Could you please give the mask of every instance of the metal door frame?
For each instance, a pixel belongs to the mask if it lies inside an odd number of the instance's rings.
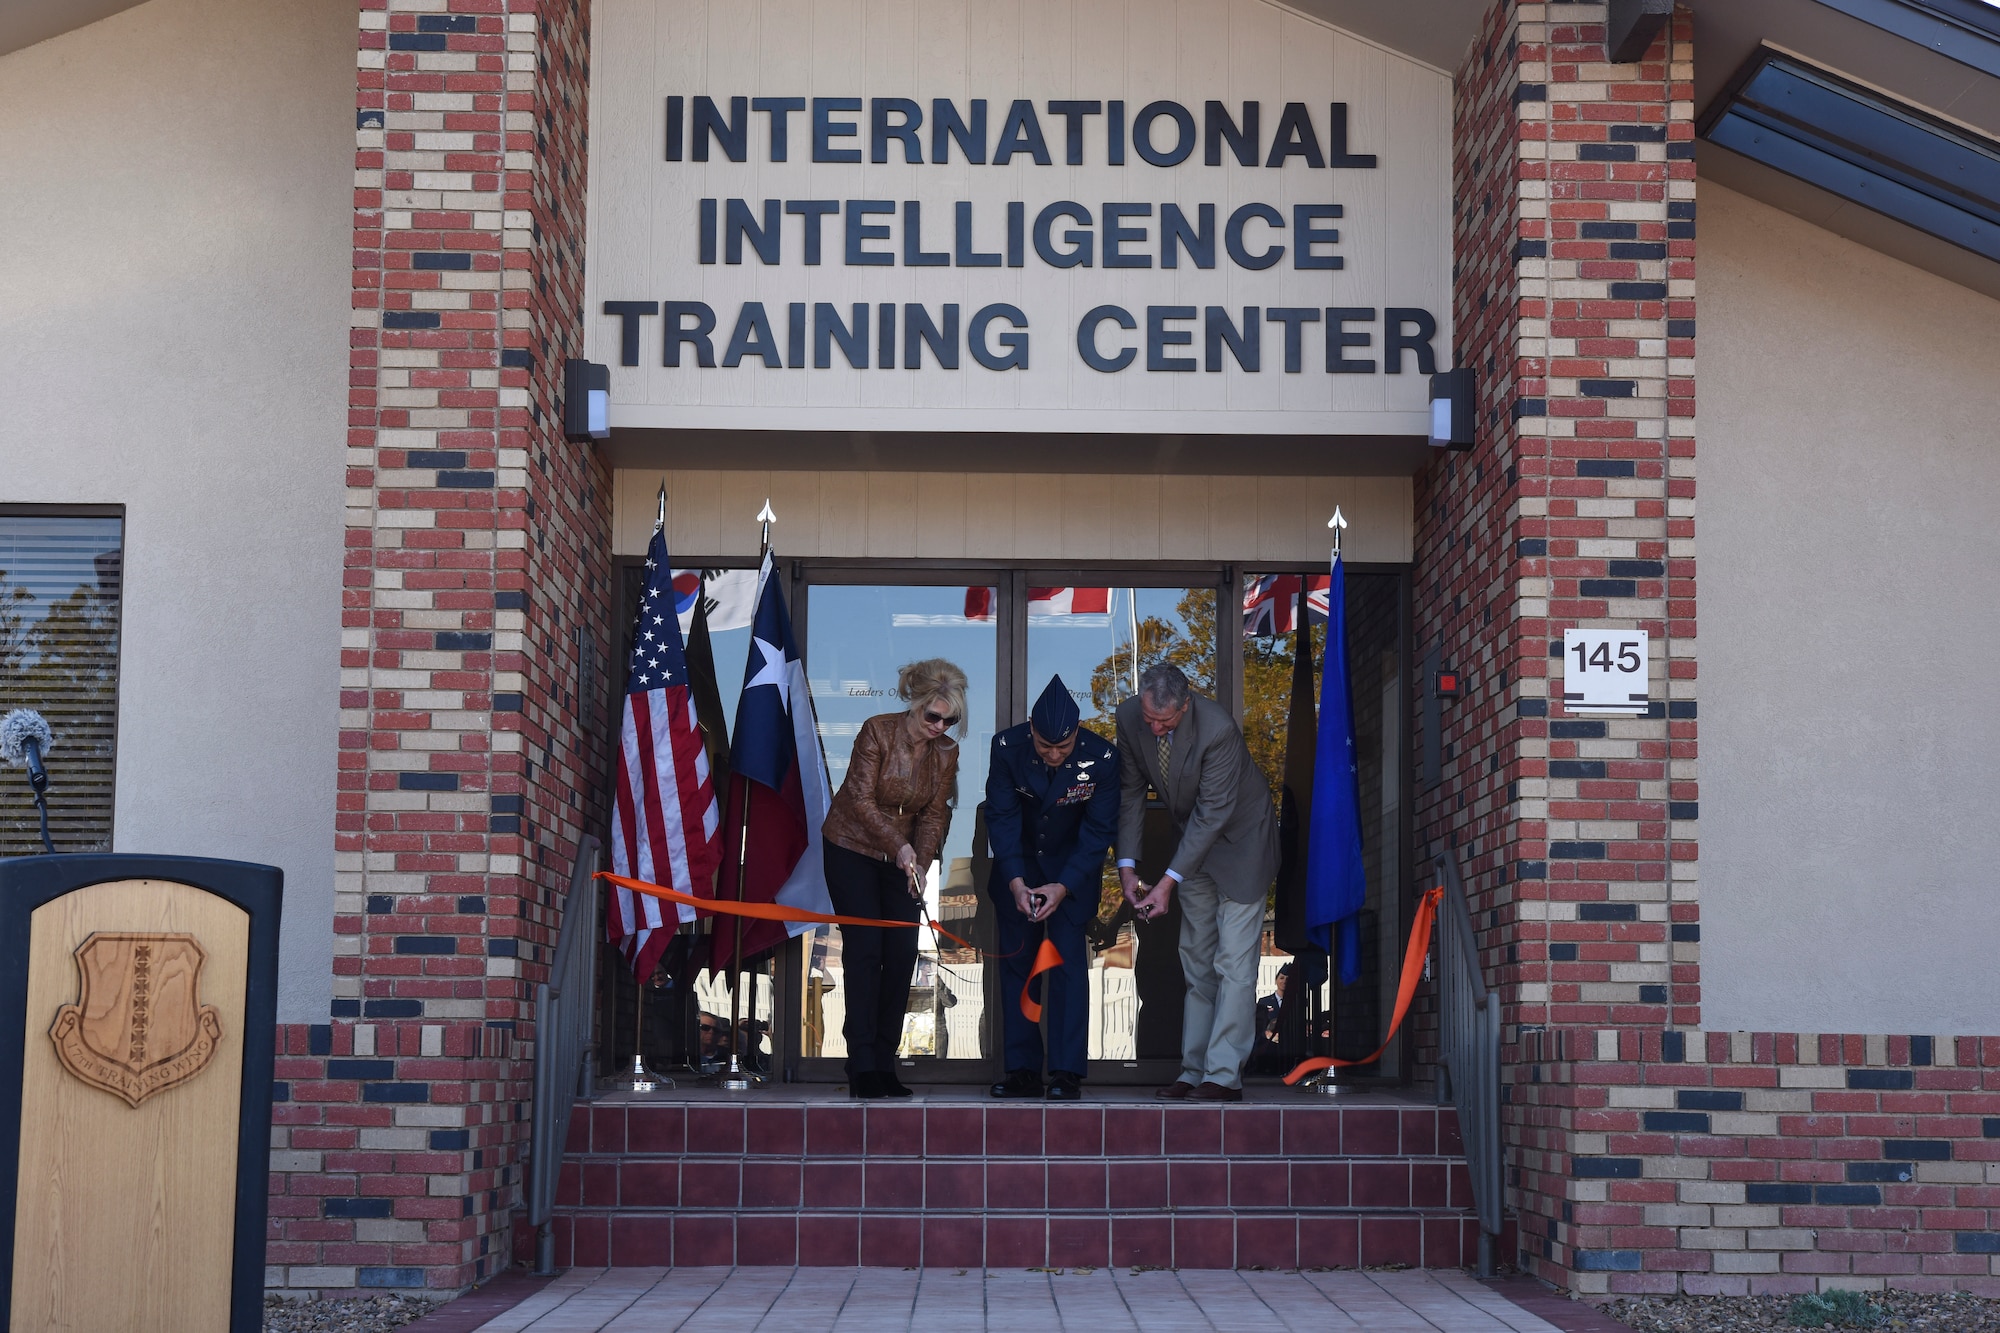
[[[1028,710],[1026,594],[1030,586],[1107,586],[1145,588],[1214,588],[1217,592],[1217,697],[1241,722],[1242,620],[1241,582],[1245,573],[1311,573],[1294,561],[1198,562],[796,557],[777,561],[801,654],[810,662],[810,586],[819,585],[995,586],[997,730],[1026,719]],[[1408,564],[1368,562],[1348,565],[1349,574],[1397,576],[1406,744],[1399,766],[1402,885],[1384,886],[1384,907],[1408,921],[1416,888],[1413,833],[1412,711],[1420,691],[1413,639],[1413,581]],[[798,1054],[805,1014],[796,983],[804,963],[802,936],[782,949],[773,976],[772,1069],[783,1081],[838,1082],[846,1079],[841,1060],[831,1057],[804,1058]],[[900,1075],[910,1082],[942,1084],[984,1081],[1000,1073],[999,1040],[991,1041],[995,1056],[907,1061]],[[1177,1058],[1131,1061],[1091,1060],[1089,1076],[1100,1085],[1160,1083],[1178,1075]],[[677,568],[755,568],[749,558],[684,555],[674,560]],[[607,716],[615,718],[624,686],[621,664],[614,660],[601,683],[609,699]],[[1415,1062],[1408,1032],[1401,1034],[1400,1083],[1410,1082]],[[613,567],[643,564],[643,556],[619,556]],[[613,724],[603,742],[609,750],[617,731]],[[611,627],[614,654],[621,630]]]

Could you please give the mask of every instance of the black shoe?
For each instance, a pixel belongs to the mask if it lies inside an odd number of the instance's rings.
[[[990,1094],[995,1099],[1016,1099],[1039,1098],[1043,1095],[1042,1083],[1039,1075],[1035,1070],[1017,1069],[1008,1072],[1004,1080],[991,1085]]]
[[[849,1075],[850,1098],[859,1100],[880,1099],[893,1095],[886,1086],[883,1075],[872,1070]]]
[[[1050,1101],[1081,1101],[1080,1077],[1076,1074],[1059,1070],[1052,1072],[1046,1099]]]
[[[912,1090],[903,1084],[893,1071],[885,1071],[877,1075],[882,1089],[881,1095],[893,1098],[908,1098],[913,1096]]]

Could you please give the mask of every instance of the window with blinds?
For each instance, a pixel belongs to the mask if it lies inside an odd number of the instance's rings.
[[[111,850],[122,569],[122,518],[115,513],[0,510],[0,715],[17,707],[38,710],[48,722],[55,740],[46,758],[51,837],[59,853]],[[37,816],[24,770],[0,767],[0,856],[14,857],[41,853]]]

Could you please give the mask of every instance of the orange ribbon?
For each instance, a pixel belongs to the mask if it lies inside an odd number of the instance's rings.
[[[701,897],[601,870],[595,876],[635,892],[691,907],[698,911],[772,921],[888,928],[914,928],[920,924],[928,925],[937,935],[989,958],[1002,957],[982,950],[928,918],[918,922],[828,914],[771,903]],[[1021,1010],[1031,1023],[1039,1023],[1043,1007],[1029,997],[1027,987],[1037,975],[1062,965],[1063,959],[1054,945],[1044,937],[1020,999]]]
[[[1045,972],[1061,966],[1063,961],[1060,951],[1045,936],[1040,944],[1036,957],[1023,987],[1019,1002],[1021,1012],[1031,1024],[1040,1023],[1043,1012],[1043,1005],[1031,998],[1029,991],[1035,978]]]
[[[1428,952],[1436,915],[1443,892],[1442,887],[1434,887],[1420,898],[1404,962],[1391,1023],[1382,1045],[1369,1056],[1352,1060],[1323,1057],[1306,1059],[1283,1078],[1286,1085],[1293,1085],[1314,1073],[1328,1068],[1365,1065],[1375,1062],[1387,1048],[1406,1016],[1422,977],[1422,964]]]
[[[920,922],[858,917],[822,913],[772,903],[701,897],[608,872],[597,872],[596,876],[635,892],[688,906],[699,911],[773,921],[788,921],[887,928],[915,928]],[[952,939],[958,939],[933,924],[934,929]]]

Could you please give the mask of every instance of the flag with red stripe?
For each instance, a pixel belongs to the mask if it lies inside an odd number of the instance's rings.
[[[832,905],[824,874],[822,826],[830,805],[831,788],[808,681],[794,636],[774,557],[767,553],[759,573],[758,598],[743,688],[738,699],[730,761],[732,788],[725,843],[733,851],[722,873],[722,896],[831,913]],[[752,957],[812,928],[806,923],[758,922],[716,933],[713,946],[716,966],[733,970]]]
[[[676,608],[676,595],[663,534],[655,531],[648,549],[646,583],[634,632],[622,718],[611,844],[611,866],[615,873],[704,897],[713,896],[713,875],[720,858],[720,812],[691,693],[687,660]],[[651,975],[679,921],[693,919],[692,908],[679,907],[674,921],[666,920],[659,900],[616,887],[607,916],[607,934],[641,980]]]

